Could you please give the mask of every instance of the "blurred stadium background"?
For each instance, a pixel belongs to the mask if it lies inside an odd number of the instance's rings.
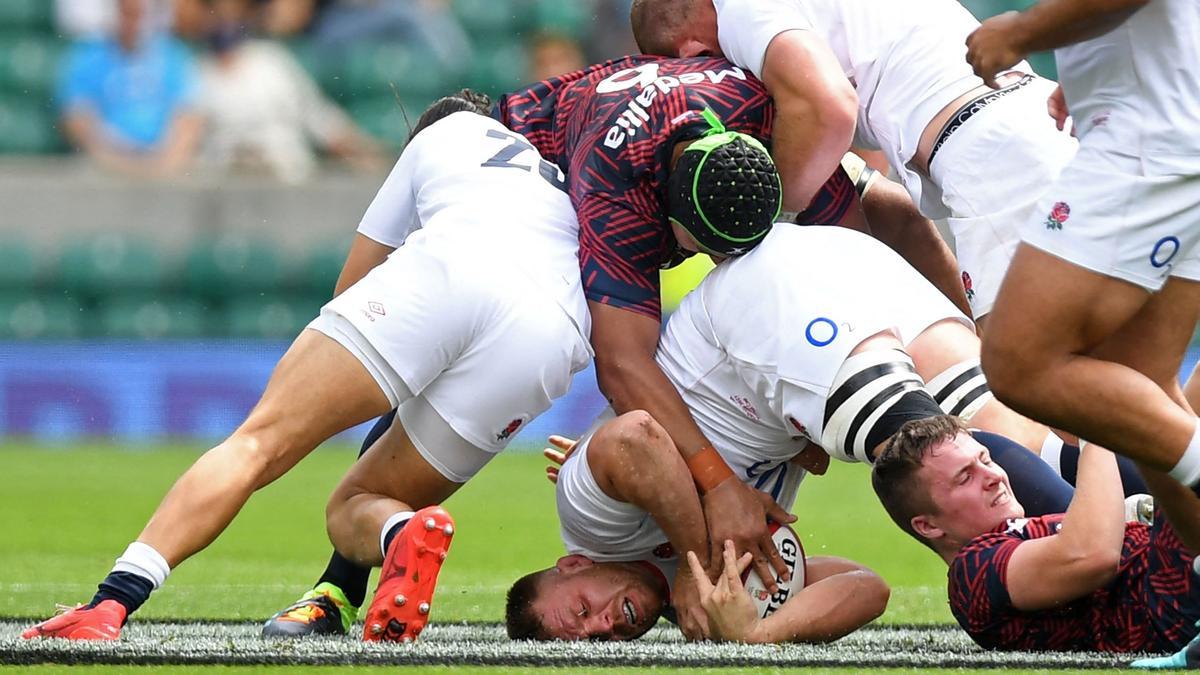
[[[116,169],[74,149],[63,131],[64,81],[77,45],[115,30],[117,0],[3,0],[0,4],[0,307],[0,435],[61,444],[87,437],[146,443],[166,437],[211,439],[231,429],[253,403],[277,356],[329,296],[357,222],[408,132],[408,124],[433,98],[466,85],[495,95],[572,66],[634,51],[625,22],[629,0],[386,0],[368,1],[248,0],[242,37],[266,38],[286,47],[328,97],[374,140],[380,161],[365,167],[335,162],[326,152],[317,171],[300,181],[285,172],[205,163],[203,139],[194,159],[179,169],[149,176]],[[146,30],[173,31],[197,64],[211,61],[221,46],[213,11],[226,0],[147,0]],[[573,433],[583,427],[601,404],[589,374],[584,374],[568,399],[523,434],[522,441],[536,444],[549,429]],[[708,267],[698,260],[666,279],[665,305],[670,309]],[[967,6],[982,17],[1015,6],[1010,0],[971,0]],[[329,37],[340,4],[363,13]],[[437,55],[437,42],[463,53]],[[278,4],[301,12],[279,19]],[[1037,63],[1052,74],[1052,58]]]
[[[316,126],[305,129],[319,158],[314,169],[238,161],[215,162],[203,137],[186,163],[133,167],[76,147],[63,125],[69,65],[86,43],[115,30],[118,0],[0,0],[0,465],[9,483],[0,498],[0,569],[1,658],[80,662],[75,655],[30,656],[13,627],[49,611],[55,601],[81,601],[196,451],[229,432],[254,404],[278,356],[330,295],[359,217],[380,185],[414,118],[434,98],[467,85],[495,95],[540,78],[634,51],[626,22],[629,0],[147,0],[147,31],[175,35],[198,70],[249,39],[284,50],[323,94],[285,105],[341,109],[360,140],[349,152]],[[362,434],[353,430],[261,494],[199,564],[183,566],[141,616],[146,619],[189,618],[260,620],[291,600],[318,571],[328,546],[320,534],[324,500]],[[464,533],[445,573],[438,620],[495,622],[509,581],[533,566],[550,564],[559,551],[549,489],[536,456],[508,453],[450,502]],[[945,573],[924,550],[890,526],[865,485],[862,467],[842,467],[804,489],[797,507],[809,550],[853,556],[878,569],[896,588],[884,624],[943,625],[951,621],[941,591]],[[603,405],[590,370],[580,374],[570,394],[517,438],[513,449],[537,449],[549,432],[578,434]],[[706,260],[695,259],[664,277],[664,306],[669,310],[710,269]],[[963,0],[980,17],[1028,5],[1030,0]],[[215,24],[214,9],[246,12],[239,31]],[[202,87],[190,106],[229,115],[231,111],[206,101]],[[1040,55],[1033,64],[1053,77],[1052,57]],[[933,650],[925,664],[961,663]],[[533,654],[513,663],[546,664]]]

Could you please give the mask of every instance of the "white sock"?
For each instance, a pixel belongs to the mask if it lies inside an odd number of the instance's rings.
[[[382,554],[386,558],[387,554],[385,538],[392,528],[401,522],[411,519],[416,514],[411,511],[402,511],[394,514],[385,521],[380,534],[380,546]]]
[[[1183,455],[1174,467],[1168,472],[1170,476],[1186,486],[1193,487],[1200,481],[1200,418],[1196,418],[1196,427],[1191,440]]]
[[[1040,456],[1043,461],[1052,468],[1055,473],[1060,476],[1062,475],[1061,464],[1061,455],[1064,443],[1058,435],[1049,431],[1041,447]]]
[[[162,586],[170,572],[170,568],[164,557],[152,547],[147,544],[135,541],[129,545],[123,554],[117,559],[111,571],[131,573],[151,581],[155,591]]]

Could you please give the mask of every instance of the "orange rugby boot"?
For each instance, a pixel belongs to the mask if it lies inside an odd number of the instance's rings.
[[[22,633],[22,637],[26,639],[41,637],[74,640],[117,640],[120,636],[122,626],[126,618],[126,608],[116,601],[109,599],[101,602],[94,607],[88,607],[82,604],[72,608],[65,608],[65,612],[31,627]]]
[[[418,510],[390,544],[381,570],[378,587],[366,615],[363,638],[367,641],[408,642],[415,640],[428,622],[437,577],[446,556],[454,530],[454,522],[451,516],[438,505]]]

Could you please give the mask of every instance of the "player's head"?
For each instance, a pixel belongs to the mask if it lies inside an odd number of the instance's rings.
[[[667,590],[655,571],[642,563],[594,562],[582,555],[569,555],[560,559],[554,567],[529,574],[518,580],[508,592],[506,607],[506,625],[509,638],[540,640],[631,640],[640,637],[656,623],[668,599]]]
[[[468,89],[463,89],[452,95],[440,98],[434,102],[422,113],[413,127],[406,142],[410,142],[419,132],[436,122],[454,113],[465,111],[472,112],[485,116],[490,114],[492,102],[487,95]]]
[[[708,132],[685,147],[672,166],[667,185],[667,215],[673,227],[682,229],[687,236],[677,237],[686,249],[685,241],[694,243],[698,252],[724,257],[731,257],[746,253],[764,239],[779,215],[782,205],[782,185],[774,163],[762,143],[746,134],[725,130],[713,112],[707,109],[702,113],[711,126]]]
[[[646,54],[675,57],[722,56],[717,37],[717,16],[712,0],[633,0],[630,17],[635,39],[640,50]]]
[[[955,552],[972,539],[997,527],[1008,519],[1024,516],[1023,508],[1012,493],[1006,472],[992,460],[987,449],[972,438],[958,417],[944,415],[905,423],[892,438],[874,464],[872,475],[872,484],[886,511],[901,528],[942,555]]]

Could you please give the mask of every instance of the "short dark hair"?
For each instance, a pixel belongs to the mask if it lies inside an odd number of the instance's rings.
[[[913,517],[923,514],[937,514],[937,508],[928,490],[915,479],[931,449],[943,442],[951,440],[967,428],[957,416],[941,415],[907,422],[893,435],[875,461],[872,471],[872,486],[887,513],[900,528],[919,541],[933,549],[932,542],[914,531],[911,522]]]
[[[631,27],[639,50],[645,54],[663,56],[676,56],[673,38],[685,25],[693,10],[696,0],[633,0],[630,12]]]
[[[551,570],[547,569],[527,574],[516,581],[507,593],[505,615],[506,630],[509,638],[515,640],[539,640],[544,641],[550,639],[540,618],[533,608],[533,604],[539,597],[540,580]]]
[[[492,104],[491,99],[485,94],[465,88],[454,94],[443,97],[430,104],[420,116],[410,132],[406,145],[421,131],[438,121],[456,112],[467,111],[486,116],[490,115]]]

